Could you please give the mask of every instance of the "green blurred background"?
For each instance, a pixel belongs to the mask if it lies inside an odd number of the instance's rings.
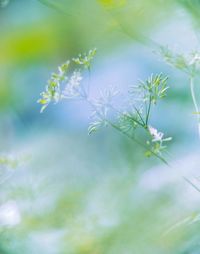
[[[199,222],[200,194],[196,189],[184,180],[183,176],[195,181],[195,186],[199,186],[199,144],[193,107],[188,84],[187,76],[165,64],[157,53],[159,45],[168,45],[184,53],[199,47],[200,1],[196,0],[53,0],[11,0],[1,2],[0,17],[0,152],[16,163],[1,164],[0,169],[0,254],[147,254],[200,254]],[[80,53],[95,47],[98,49],[92,68],[91,84],[95,94],[102,88],[115,85],[124,91],[140,79],[145,79],[152,73],[163,73],[169,76],[170,89],[167,97],[156,110],[152,120],[155,125],[174,139],[169,149],[168,159],[173,167],[167,167],[155,159],[146,159],[142,149],[114,131],[107,128],[92,136],[87,135],[90,110],[80,102],[67,102],[49,107],[45,113],[39,114],[40,107],[36,102],[48,79],[51,72],[55,70],[59,64]]]

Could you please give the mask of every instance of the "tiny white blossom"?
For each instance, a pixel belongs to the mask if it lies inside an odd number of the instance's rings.
[[[72,98],[77,97],[81,95],[81,85],[80,87],[81,81],[83,78],[80,71],[79,70],[75,70],[72,75],[70,79],[69,80],[69,81],[65,87],[65,88],[62,94],[63,98]]]
[[[71,86],[75,88],[79,86],[82,79],[82,77],[80,71],[74,71],[73,75],[71,76],[70,81]]]
[[[163,139],[164,134],[161,132],[157,132],[159,131],[151,126],[149,126],[149,131],[151,135],[153,138],[152,142],[156,142],[160,141],[160,143]]]

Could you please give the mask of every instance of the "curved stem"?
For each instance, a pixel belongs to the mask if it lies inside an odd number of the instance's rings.
[[[146,119],[146,126],[148,126],[148,125],[150,114],[152,101],[152,97],[150,95],[148,109]]]
[[[144,148],[151,152],[154,156],[161,160],[162,162],[168,166],[170,166],[168,162],[161,156],[150,149],[145,145],[135,138],[127,133],[128,132],[125,132],[118,127],[118,126],[107,120],[107,123],[112,127],[123,134],[124,135],[139,145]]]
[[[193,102],[195,108],[195,112],[197,115],[198,127],[198,131],[199,137],[200,139],[200,114],[199,109],[196,98],[195,94],[194,85],[194,78],[192,77],[190,77],[190,86],[191,94]]]

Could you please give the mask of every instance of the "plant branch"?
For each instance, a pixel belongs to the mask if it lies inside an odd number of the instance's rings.
[[[150,94],[148,109],[147,111],[146,122],[146,126],[148,126],[149,116],[150,118],[150,112],[151,110],[152,98]]]
[[[168,162],[161,156],[150,149],[145,145],[141,142],[139,141],[135,138],[126,132],[122,130],[121,129],[121,128],[116,125],[108,120],[107,119],[107,123],[112,127],[123,134],[124,135],[136,143],[149,151],[156,157],[166,164],[166,165],[170,166]]]

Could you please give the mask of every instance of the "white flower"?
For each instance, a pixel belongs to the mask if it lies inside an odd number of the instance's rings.
[[[83,79],[81,75],[81,72],[79,70],[75,70],[73,73],[62,94],[64,98],[70,98],[79,97],[77,96],[81,95],[81,88],[80,84],[82,79]]]
[[[74,71],[74,72],[70,79],[70,82],[69,82],[72,87],[75,88],[79,86],[82,79],[82,77],[80,71]]]
[[[158,132],[158,130],[150,126],[148,127],[150,134],[153,138],[152,142],[159,142],[157,141],[161,142],[163,139],[164,134],[162,132]]]

